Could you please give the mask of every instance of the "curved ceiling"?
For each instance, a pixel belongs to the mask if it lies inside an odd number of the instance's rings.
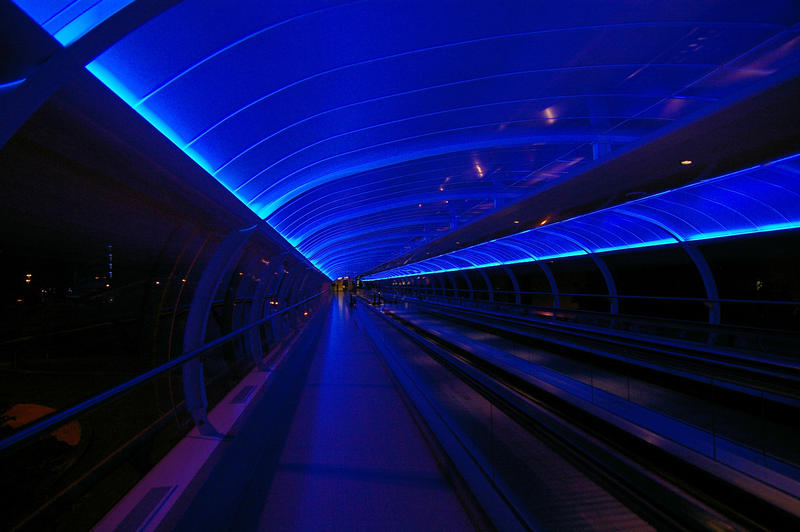
[[[542,226],[404,266],[365,276],[363,280],[378,280],[534,261],[636,248],[673,244],[731,236],[800,228],[800,154],[722,176],[548,225]]]
[[[365,272],[493,211],[534,193],[542,186],[576,172],[596,158],[612,157],[617,149],[680,121],[800,60],[800,8],[795,1],[736,2],[714,1],[639,2],[635,1],[535,2],[360,1],[230,2],[219,0],[185,0],[127,35],[86,67],[332,278]]]

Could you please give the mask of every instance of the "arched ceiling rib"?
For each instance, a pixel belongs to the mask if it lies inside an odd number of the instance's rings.
[[[661,3],[620,1],[536,2],[359,1],[227,2],[220,0],[185,0],[132,32],[86,67],[331,277],[361,274],[430,240],[419,234],[441,235],[533,193],[537,189],[668,125],[687,120],[691,115],[800,59],[800,36],[797,25],[800,8],[792,1],[739,2],[679,0]],[[125,1],[102,0],[110,14],[124,6]],[[52,2],[54,13],[74,3]],[[23,8],[36,2],[17,1]],[[385,231],[385,241],[374,238]]]
[[[695,241],[760,232],[800,228],[800,154],[773,162],[587,214],[414,263],[367,276],[365,280],[380,280],[463,268],[449,266],[454,258],[469,259],[473,268],[518,262],[528,262],[584,254]],[[509,248],[517,249],[517,253],[509,253]]]

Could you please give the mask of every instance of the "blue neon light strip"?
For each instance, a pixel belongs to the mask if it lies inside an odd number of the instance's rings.
[[[0,92],[9,91],[23,84],[28,78],[23,78],[16,80],[4,83],[0,83]]]
[[[363,280],[372,281],[460,270],[570,257],[591,253],[602,253],[739,236],[800,228],[800,153],[771,162],[709,179],[695,184],[664,192],[545,226],[532,229],[412,264],[366,276]],[[474,257],[478,252],[484,257],[496,259],[464,268],[440,268],[435,266],[451,256],[456,257],[467,254]],[[517,249],[528,258],[506,260],[509,246]]]
[[[133,31],[95,58],[87,68],[331,278],[356,276],[534,192],[537,187],[580,170],[594,160],[593,142],[608,147],[610,153],[667,125],[688,119],[695,113],[796,61],[797,13],[790,0],[770,0],[760,3],[686,3],[677,13],[672,4],[611,1],[593,12],[567,2],[541,4],[524,0],[473,3],[465,10],[443,1],[393,3],[316,0],[305,2],[228,2],[224,0],[183,0]],[[551,236],[548,243],[518,250],[497,247],[488,257],[465,255],[453,267],[509,261],[579,252],[566,234]],[[621,227],[592,235],[592,248],[615,248],[628,242],[613,235],[635,229],[635,222],[621,221]],[[635,241],[659,240],[665,235],[643,235]],[[446,25],[425,22],[448,19]]]
[[[12,0],[18,7],[24,11],[63,46],[67,46],[74,42],[132,2],[134,0]]]

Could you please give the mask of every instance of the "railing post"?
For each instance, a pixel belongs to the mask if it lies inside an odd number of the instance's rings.
[[[246,242],[254,232],[256,226],[232,232],[221,242],[213,256],[204,270],[191,303],[184,332],[183,352],[187,353],[203,346],[205,342],[207,323],[215,294],[226,273],[239,256]],[[198,357],[183,365],[183,386],[187,409],[202,435],[214,435],[218,434],[207,418],[207,402],[202,362]]]

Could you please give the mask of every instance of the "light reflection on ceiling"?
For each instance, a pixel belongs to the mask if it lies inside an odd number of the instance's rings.
[[[364,273],[576,172],[630,144],[683,120],[800,60],[799,6],[793,1],[740,2],[679,0],[659,3],[621,1],[540,3],[525,1],[463,3],[440,1],[383,1],[225,2],[221,0],[185,0],[149,21],[103,52],[86,68],[332,278]],[[75,2],[48,2],[46,8],[21,0],[16,2],[55,36],[51,18],[65,8],[78,13]],[[111,14],[127,2],[107,2]]]
[[[580,216],[548,225],[545,219],[535,228],[411,264],[365,276],[364,280],[373,281],[469,269],[556,259],[575,256],[722,238],[766,232],[800,229],[800,153],[782,159]]]

